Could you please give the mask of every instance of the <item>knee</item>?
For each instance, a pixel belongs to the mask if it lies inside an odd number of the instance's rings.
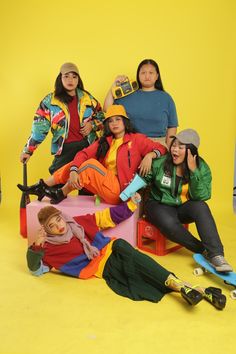
[[[166,234],[171,235],[175,233],[180,224],[180,222],[179,220],[168,215],[164,215],[160,216],[161,215],[156,216],[152,214],[150,215],[151,216],[147,215],[147,219],[163,233]]]
[[[92,158],[91,158],[87,160],[82,163],[79,168],[80,169],[86,166],[86,167],[91,165],[95,165],[95,166],[99,163],[96,159]]]
[[[126,240],[119,238],[121,239],[116,239],[113,244],[112,250],[115,251],[116,251],[122,254],[126,254],[126,253],[130,254],[134,249]]]
[[[203,201],[194,201],[193,204],[194,202],[193,206],[194,204],[195,213],[196,217],[200,216],[204,215],[203,216],[211,213],[210,210],[210,209],[207,203]]]

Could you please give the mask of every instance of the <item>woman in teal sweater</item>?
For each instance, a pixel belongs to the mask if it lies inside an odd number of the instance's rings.
[[[190,129],[186,129],[174,136],[168,154],[157,159],[153,160],[151,172],[144,178],[145,182],[151,184],[150,197],[146,204],[146,213],[147,219],[161,231],[166,237],[172,241],[182,245],[188,249],[195,253],[203,253],[218,272],[229,272],[233,270],[224,257],[224,253],[223,246],[218,233],[215,222],[206,201],[211,198],[211,182],[212,178],[210,169],[206,162],[198,155],[198,149],[200,142],[199,136],[195,130]],[[195,238],[183,225],[194,222],[196,225],[201,240]],[[124,195],[127,194],[125,189],[120,197],[125,201]]]

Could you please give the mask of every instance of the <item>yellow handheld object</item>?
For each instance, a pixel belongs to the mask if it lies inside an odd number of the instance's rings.
[[[137,81],[133,80],[127,80],[123,82],[118,84],[117,86],[112,88],[112,93],[114,98],[116,99],[121,98],[130,94],[134,92],[139,89]]]

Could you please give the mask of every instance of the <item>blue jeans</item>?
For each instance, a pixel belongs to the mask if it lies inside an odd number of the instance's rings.
[[[169,206],[153,200],[149,200],[146,205],[146,213],[148,221],[149,221],[160,230],[165,237],[174,242],[182,245],[194,253],[201,253],[206,249],[210,258],[217,255],[224,255],[223,247],[217,230],[216,225],[208,205],[203,201],[188,201],[179,206]],[[195,222],[200,239],[195,238],[182,224],[187,224]]]

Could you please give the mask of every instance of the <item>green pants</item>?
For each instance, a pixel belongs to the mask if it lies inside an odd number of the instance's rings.
[[[106,281],[107,285],[117,294],[135,300],[146,300],[154,302],[158,302],[167,293],[172,291],[165,286],[165,281],[171,273],[164,268],[150,257],[134,249],[129,243],[122,239],[118,239],[113,243],[112,252],[105,265],[103,273],[103,277]]]

